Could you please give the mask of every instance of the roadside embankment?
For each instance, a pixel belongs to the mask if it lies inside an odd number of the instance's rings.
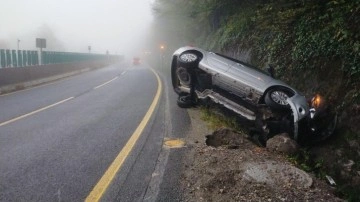
[[[320,179],[314,176],[313,173],[308,173],[294,166],[289,160],[289,158],[283,155],[258,146],[249,140],[246,134],[239,133],[227,128],[224,128],[214,131],[208,127],[207,123],[202,120],[200,109],[187,109],[190,117],[192,129],[186,138],[186,157],[183,163],[183,171],[181,182],[183,193],[184,201],[296,201],[344,201],[335,195],[335,188],[327,184],[325,180]],[[215,145],[216,142],[218,146],[207,146],[210,145]]]

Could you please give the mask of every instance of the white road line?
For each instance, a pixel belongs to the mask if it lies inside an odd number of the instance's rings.
[[[123,75],[128,71],[125,71],[120,74]]]
[[[75,97],[72,97],[65,99],[56,103],[50,105],[34,111],[27,114],[25,114],[16,118],[6,121],[2,123],[0,123],[0,127],[11,123],[27,117],[35,114],[45,110],[53,107],[57,105],[61,104],[70,100],[74,98]]]
[[[100,85],[93,88],[94,90],[104,86],[115,80],[119,78],[119,76],[116,77]]]

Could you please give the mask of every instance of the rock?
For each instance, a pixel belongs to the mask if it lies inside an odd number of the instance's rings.
[[[282,153],[287,154],[294,154],[298,152],[299,148],[299,146],[295,140],[291,139],[287,133],[284,133],[277,135],[272,138],[271,138],[266,142],[266,146],[268,150]]]

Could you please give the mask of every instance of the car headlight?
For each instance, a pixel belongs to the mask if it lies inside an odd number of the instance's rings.
[[[187,62],[192,62],[196,61],[198,57],[196,57],[198,56],[192,53],[184,53],[186,54],[182,54],[180,57],[181,60]]]
[[[324,100],[322,96],[321,98],[321,96],[317,94],[317,95],[314,96],[311,100],[310,104],[311,108],[318,109],[322,107],[324,103]]]

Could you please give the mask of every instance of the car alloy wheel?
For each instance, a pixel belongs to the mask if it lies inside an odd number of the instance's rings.
[[[286,106],[287,104],[288,106],[287,98],[289,97],[285,92],[281,91],[272,91],[270,95],[272,100],[276,103],[280,105]]]
[[[280,88],[275,88],[271,89],[266,93],[265,98],[265,103],[270,107],[273,109],[280,109],[278,110],[288,109],[290,108],[287,99],[292,96],[293,96],[293,94],[290,90],[283,88],[278,87]]]
[[[179,67],[190,68],[195,68],[197,64],[199,61],[199,55],[193,52],[185,52],[180,55],[179,56],[177,60],[178,60],[178,65]]]
[[[185,53],[181,55],[180,55],[179,59],[181,59],[179,60],[185,63],[190,63],[195,62],[198,58],[196,54],[192,53]]]

